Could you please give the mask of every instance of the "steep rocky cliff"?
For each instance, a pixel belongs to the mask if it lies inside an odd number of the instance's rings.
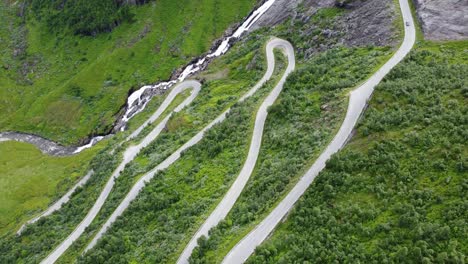
[[[417,10],[419,20],[421,23],[425,38],[431,40],[455,40],[468,39],[468,0],[414,0]]]
[[[394,23],[397,14],[393,0],[345,0],[277,0],[274,4],[257,23],[254,28],[266,27],[273,26],[287,19],[291,19],[291,24],[302,24],[298,34],[305,38],[309,38],[310,44],[306,54],[323,51],[335,45],[340,44],[348,46],[364,46],[368,45],[387,46],[393,46],[397,44],[398,34]],[[321,18],[317,18],[317,11],[325,8],[339,10],[345,13],[345,15],[337,17],[337,21],[326,21],[327,17]],[[324,23],[310,23],[310,19],[319,19]],[[322,31],[319,36],[312,34],[318,30]]]

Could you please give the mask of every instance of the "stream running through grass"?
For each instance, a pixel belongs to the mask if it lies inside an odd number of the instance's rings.
[[[217,42],[211,50],[205,55],[199,58],[195,63],[191,63],[185,67],[177,77],[171,80],[160,82],[154,85],[146,85],[135,91],[128,97],[127,101],[125,114],[116,121],[113,131],[124,131],[129,120],[139,113],[143,111],[152,98],[162,90],[167,90],[176,84],[185,80],[190,76],[202,70],[215,58],[225,54],[232,45],[234,41],[238,39],[253,26],[258,19],[274,4],[276,0],[266,0],[256,9],[248,15],[244,22],[229,36],[224,38],[221,42]],[[63,146],[50,140],[35,135],[16,132],[5,132],[0,134],[0,142],[12,140],[29,143],[35,145],[45,154],[56,156],[67,156],[77,154],[84,150],[92,147],[100,141],[113,134],[105,135],[101,135],[90,137],[85,145],[72,147]]]

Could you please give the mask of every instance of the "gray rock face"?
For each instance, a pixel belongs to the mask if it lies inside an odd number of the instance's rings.
[[[414,0],[417,10],[418,18],[421,23],[425,38],[431,40],[459,40],[468,39],[468,0]]]
[[[344,35],[343,44],[350,46],[363,46],[368,45],[383,46],[388,45],[392,46],[396,44],[398,38],[394,31],[395,27],[393,22],[396,18],[397,11],[393,1],[391,0],[368,0],[366,1],[355,1],[353,5],[349,7],[350,12],[347,13],[344,18],[339,20],[339,31],[343,31]]]
[[[280,23],[289,17],[293,16],[295,12],[297,5],[303,0],[276,0],[274,4],[270,8],[252,27],[251,30],[254,30],[263,27],[268,26],[272,26]]]
[[[298,14],[297,9],[300,4],[306,7],[311,7],[315,9],[325,7],[330,7],[335,4],[335,0],[276,0],[274,4],[270,8],[256,23],[251,29],[254,30],[262,27],[273,26],[278,24],[291,17],[294,17]]]
[[[397,29],[394,22],[398,13],[393,0],[354,0],[350,1],[328,0],[277,0],[274,4],[257,23],[252,29],[263,27],[270,28],[290,18],[291,28],[294,28],[294,34],[307,44],[297,47],[298,55],[308,58],[318,52],[322,52],[330,49],[338,45],[344,45],[349,47],[364,46],[370,45],[375,46],[396,46],[399,42],[399,37]],[[333,7],[341,9],[342,15],[332,18],[327,17],[317,18],[320,9]]]

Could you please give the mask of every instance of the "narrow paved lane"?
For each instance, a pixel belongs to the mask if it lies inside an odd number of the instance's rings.
[[[94,173],[94,171],[90,170],[83,178],[64,195],[38,216],[28,221],[24,224],[21,227],[17,232],[17,235],[21,235],[22,231],[23,232],[27,225],[37,222],[40,219],[49,215],[58,210],[62,207],[63,204],[67,203],[70,199],[71,196],[75,191],[78,187],[82,187],[90,178]]]
[[[131,202],[135,199],[146,183],[150,181],[154,177],[157,172],[165,169],[179,159],[182,152],[199,142],[203,137],[205,132],[210,129],[216,124],[224,121],[227,115],[230,111],[230,107],[204,128],[197,134],[160,164],[152,170],[146,174],[135,184],[127,195],[100,230],[88,246],[87,246],[86,251],[92,248],[107,230],[115,221],[127,208]],[[268,46],[271,52],[267,52],[268,69],[262,78],[258,83],[239,99],[240,103],[251,96],[271,78],[274,70],[274,60],[273,47],[283,47],[292,51],[292,47],[284,41],[278,39],[274,39],[270,41]],[[290,63],[289,67],[295,67]],[[281,92],[277,89],[277,93]]]
[[[405,25],[405,36],[404,40],[400,48],[389,61],[361,86],[351,92],[347,113],[345,119],[336,135],[332,141],[307,172],[300,180],[292,190],[268,216],[233,248],[224,259],[222,263],[242,263],[246,261],[250,255],[254,252],[255,248],[263,242],[278,224],[292,208],[297,201],[307,189],[322,169],[324,169],[326,161],[344,146],[372,94],[374,89],[389,72],[395,66],[410,52],[415,42],[416,36],[414,22],[408,2],[408,0],[399,0],[400,5],[404,21],[404,24],[408,23],[408,26]]]
[[[288,58],[288,65],[281,79],[261,105],[257,113],[251,142],[247,158],[241,171],[229,190],[215,209],[192,238],[178,259],[178,263],[188,263],[188,260],[193,250],[197,245],[197,240],[202,236],[208,236],[208,231],[226,217],[229,212],[237,200],[249,179],[254,169],[259,153],[261,145],[265,122],[268,114],[267,110],[276,100],[282,90],[287,77],[295,68],[295,58],[293,46],[289,42],[279,39],[274,39],[269,41],[266,47],[268,73],[267,78],[270,79],[275,66],[275,60],[274,49],[282,49]]]
[[[187,98],[170,114],[166,117],[137,145],[132,145],[125,150],[122,161],[111,175],[100,195],[91,209],[83,220],[69,236],[45,259],[40,263],[54,263],[72,244],[77,239],[78,239],[85,230],[92,222],[100,210],[112,190],[116,180],[127,164],[135,158],[139,151],[150,144],[160,133],[166,125],[172,113],[179,111],[192,102],[199,92],[201,88],[201,84],[196,81],[186,81],[181,83],[174,88],[154,114],[150,119],[137,129],[137,133],[133,133],[128,139],[135,137],[141,132],[146,125],[159,118],[178,94],[188,89],[193,88],[191,95]]]

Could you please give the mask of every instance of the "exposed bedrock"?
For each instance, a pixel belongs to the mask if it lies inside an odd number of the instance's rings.
[[[398,13],[395,4],[393,0],[281,0],[277,0],[273,6],[269,9],[253,28],[268,27],[274,26],[286,20],[290,19],[293,24],[303,24],[296,34],[304,38],[309,39],[310,44],[306,50],[297,50],[302,53],[307,57],[315,53],[327,50],[337,45],[343,45],[352,47],[372,45],[379,46],[396,46],[399,42],[400,37],[398,31],[394,22]],[[343,10],[345,14],[336,18],[335,22],[319,26],[320,22],[309,23],[321,8],[339,8]],[[322,30],[320,35],[314,34],[317,30]]]
[[[420,21],[425,38],[429,40],[459,40],[468,39],[468,0],[414,0],[416,7],[419,21]]]
[[[396,45],[399,41],[398,30],[396,27],[394,22],[397,18],[398,11],[393,0],[369,0],[365,1],[355,1],[345,8],[351,10],[339,22],[339,27],[344,33],[343,43],[348,46],[364,46],[368,45],[383,46],[389,45],[390,46]]]

